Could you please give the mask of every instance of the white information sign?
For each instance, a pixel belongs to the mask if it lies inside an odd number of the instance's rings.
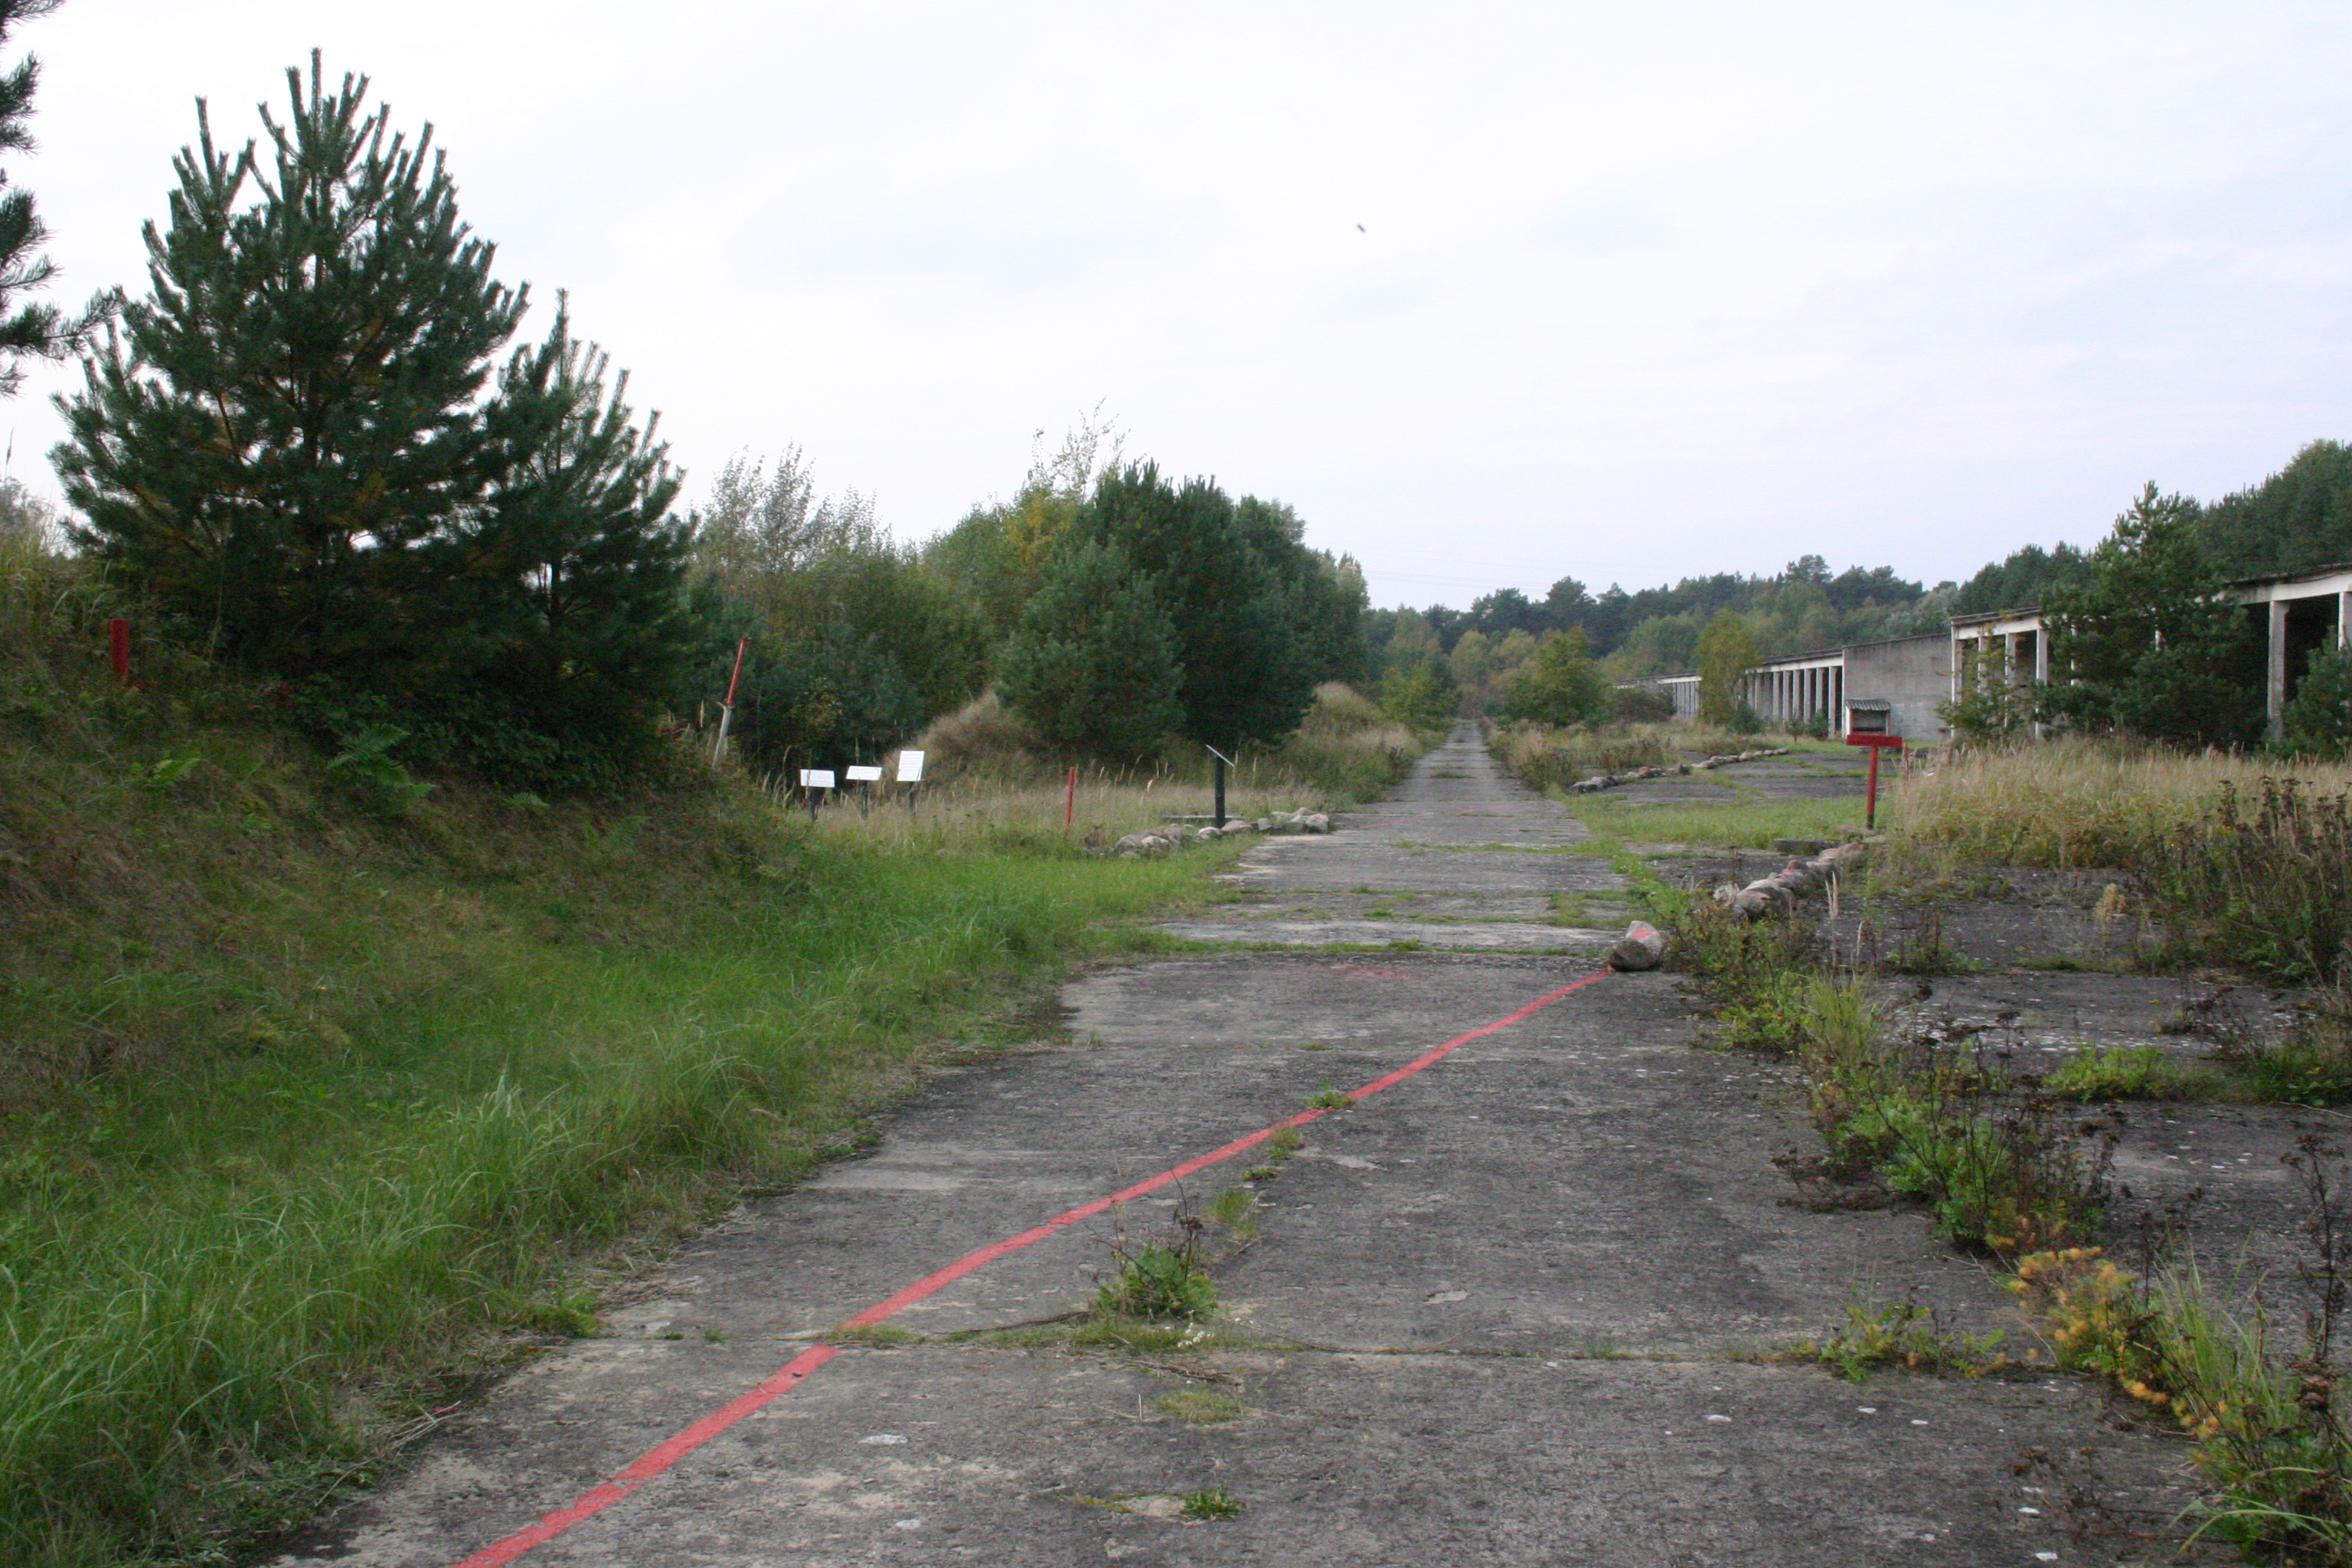
[[[800,784],[805,789],[831,789],[835,787],[835,773],[831,770],[803,769],[800,773]]]
[[[846,781],[854,783],[866,783],[879,782],[883,776],[883,771],[879,766],[852,765],[845,770]]]
[[[901,751],[898,756],[897,780],[902,783],[919,783],[923,777],[925,753],[920,751]]]

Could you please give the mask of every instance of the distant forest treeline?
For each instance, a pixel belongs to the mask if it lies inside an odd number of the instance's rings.
[[[1372,664],[1384,672],[1433,665],[1449,675],[1474,706],[1496,693],[1546,635],[1580,626],[1604,672],[1621,681],[1692,670],[1700,631],[1710,617],[1727,609],[1747,620],[1761,658],[1937,630],[1953,616],[2036,605],[2047,589],[2081,573],[2086,552],[2062,542],[2052,548],[2030,545],[1982,568],[1965,582],[1927,586],[1884,566],[1832,573],[1822,557],[1806,554],[1772,577],[1719,574],[1630,593],[1614,584],[1596,595],[1575,578],[1562,578],[1539,601],[1509,587],[1483,595],[1464,611],[1442,605],[1370,612],[1366,618]],[[2352,444],[2323,439],[2305,447],[2284,468],[2256,485],[2209,503],[2189,502],[2208,552],[2231,577],[2267,575],[2352,560]]]

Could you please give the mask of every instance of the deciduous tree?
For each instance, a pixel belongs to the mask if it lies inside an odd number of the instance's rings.
[[[1745,678],[1757,663],[1756,645],[1745,619],[1731,611],[1720,611],[1704,627],[1696,645],[1699,680],[1699,721],[1727,729],[1738,723],[1745,704],[1743,688]]]
[[[1508,689],[1501,711],[1507,719],[1560,726],[1596,722],[1609,716],[1609,687],[1592,664],[1589,642],[1580,626],[1545,639],[1528,664],[1521,668]]]

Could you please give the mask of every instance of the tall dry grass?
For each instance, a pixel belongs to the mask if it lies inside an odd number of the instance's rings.
[[[1499,762],[1524,784],[1538,790],[1562,787],[1599,773],[1624,772],[1645,765],[1663,765],[1806,741],[1804,737],[1737,733],[1671,721],[1604,726],[1559,728],[1539,724],[1496,724],[1488,731],[1488,744]]]
[[[2211,818],[2227,785],[2259,797],[2263,779],[2294,779],[2307,789],[2334,795],[2352,787],[2352,765],[2235,756],[2213,752],[2188,754],[2105,741],[2056,740],[2011,748],[1958,753],[1903,779],[1886,804],[1903,842],[1944,851],[1963,862],[2042,868],[2147,867],[2165,858],[2179,832]]]
[[[1118,767],[1057,755],[991,693],[930,726],[908,746],[925,752],[926,783],[911,788],[892,783],[845,790],[823,799],[814,817],[819,836],[899,851],[1088,848],[1185,816],[1209,816],[1214,805],[1211,759],[1203,750],[1173,741],[1159,758]],[[1340,810],[1376,797],[1408,770],[1423,748],[1412,734],[1351,688],[1338,682],[1322,685],[1297,731],[1277,745],[1244,748],[1227,779],[1227,815],[1255,819],[1276,811]],[[807,801],[781,778],[767,784],[779,800]],[[1068,767],[1079,770],[1074,810],[1068,790]],[[896,753],[884,761],[886,780],[897,776]]]

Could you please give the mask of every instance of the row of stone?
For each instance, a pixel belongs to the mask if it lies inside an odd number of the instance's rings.
[[[1708,771],[1719,766],[1785,755],[1788,748],[1771,748],[1747,752],[1733,755],[1717,755],[1694,763],[1645,766],[1622,773],[1597,775],[1567,786],[1573,793],[1592,793],[1643,780],[1688,774],[1696,771]]]
[[[1278,812],[1257,819],[1232,819],[1222,828],[1206,825],[1190,832],[1171,827],[1123,836],[1113,847],[1120,858],[1150,858],[1167,854],[1188,841],[1205,842],[1253,833],[1276,834],[1286,833],[1325,834],[1331,831],[1329,817],[1319,811]]]
[[[1748,919],[1790,909],[1798,896],[1827,882],[1833,875],[1854,869],[1868,852],[1865,840],[1852,840],[1829,847],[1812,857],[1791,858],[1781,870],[1742,886],[1727,882],[1716,888],[1713,898],[1740,918]]]

